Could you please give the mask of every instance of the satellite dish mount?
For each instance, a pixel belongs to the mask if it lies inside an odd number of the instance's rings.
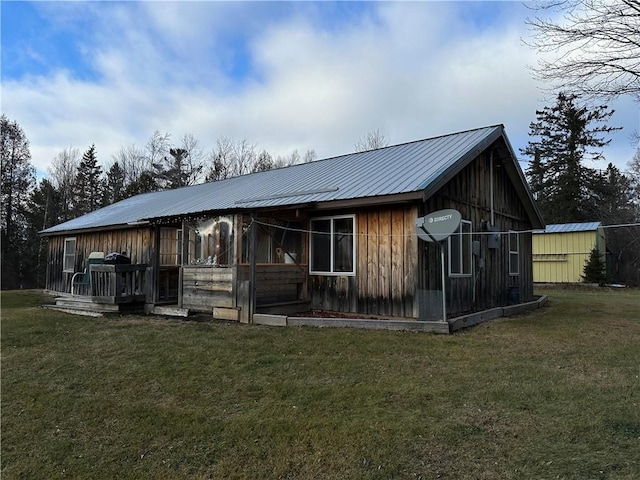
[[[445,241],[459,228],[461,221],[461,215],[459,211],[452,209],[444,209],[429,214],[423,217],[417,218],[415,224],[418,237],[424,241],[440,244],[441,258],[442,286],[442,300],[443,322],[447,322],[446,309],[446,290],[445,259]]]

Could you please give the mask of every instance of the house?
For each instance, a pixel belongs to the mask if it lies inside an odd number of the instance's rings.
[[[95,279],[84,293],[90,298],[121,303],[144,296],[147,306],[172,305],[184,309],[213,313],[214,317],[251,322],[255,313],[290,313],[314,310],[389,319],[434,320],[441,316],[442,281],[445,277],[446,305],[449,317],[533,300],[532,241],[531,230],[545,227],[502,125],[496,125],[178,189],[138,195],[43,231],[49,242],[49,265],[46,288],[61,295],[71,291],[71,276],[82,270],[91,252],[126,252],[132,265],[91,265]],[[441,266],[441,244],[421,241],[416,234],[416,219],[440,209],[457,209],[462,218],[458,231],[442,244],[447,253],[444,275]],[[109,293],[96,291],[111,284]],[[129,290],[123,298],[119,289]]]
[[[588,261],[591,251],[595,247],[599,250],[604,265],[606,261],[606,251],[604,230],[600,222],[553,224],[549,225],[543,230],[533,231],[533,275],[534,283],[581,283],[585,265]]]

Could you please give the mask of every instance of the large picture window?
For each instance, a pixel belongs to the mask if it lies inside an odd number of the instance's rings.
[[[471,236],[472,230],[470,221],[462,220],[459,227],[448,239],[449,255],[449,276],[471,276],[472,254],[472,240]]]
[[[75,267],[76,245],[76,237],[69,237],[64,239],[64,259],[63,272],[74,272]]]
[[[355,244],[354,240],[355,228],[355,216],[350,216],[329,217],[313,219],[310,223],[311,228],[310,267],[310,273],[315,274],[344,275],[355,275]]]
[[[509,271],[510,275],[519,275],[519,237],[518,233],[514,231],[509,231]]]

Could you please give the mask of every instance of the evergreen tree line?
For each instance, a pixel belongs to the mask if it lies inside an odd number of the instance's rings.
[[[610,162],[604,171],[590,167],[589,162],[604,159],[602,150],[610,141],[608,134],[618,129],[607,124],[614,112],[605,105],[594,106],[580,105],[575,94],[559,93],[554,105],[536,112],[536,121],[530,123],[530,142],[521,152],[530,159],[526,174],[530,186],[546,224],[556,224],[600,221],[604,225],[628,225],[640,222],[640,148],[628,164],[628,172],[623,172]],[[593,252],[584,279],[598,283],[612,282],[640,286],[640,228],[636,227],[605,228],[606,252]],[[599,267],[592,264],[603,256],[607,259],[600,267],[606,270],[600,275],[596,275]]]

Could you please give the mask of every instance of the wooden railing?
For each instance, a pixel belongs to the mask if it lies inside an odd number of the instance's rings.
[[[147,264],[128,264],[108,265],[91,265],[91,290],[90,294],[94,302],[101,303],[109,303],[114,304],[145,301],[146,297],[146,278]]]

